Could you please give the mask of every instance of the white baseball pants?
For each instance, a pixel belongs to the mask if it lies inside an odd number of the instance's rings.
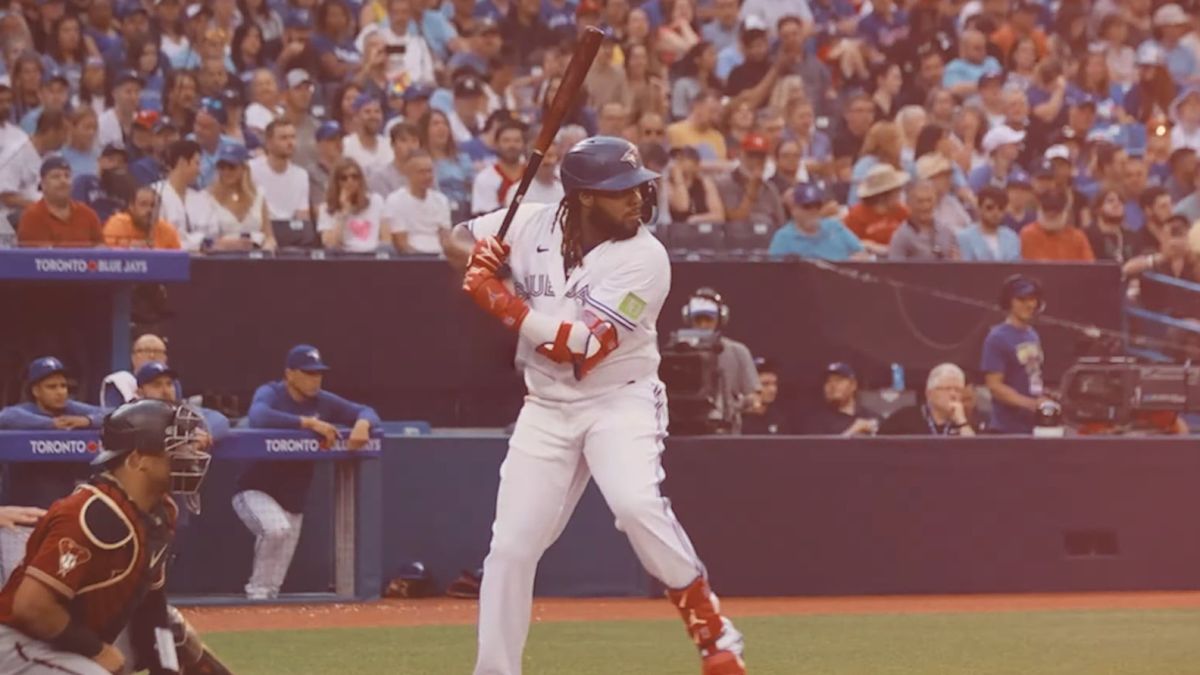
[[[244,524],[256,536],[251,576],[244,589],[249,599],[273,599],[277,597],[291,563],[301,533],[303,514],[292,513],[282,508],[274,498],[264,492],[252,490],[235,493],[232,499],[233,508]]]
[[[520,675],[523,650],[529,629],[536,566],[546,549],[559,537],[590,478],[594,478],[616,520],[616,527],[625,533],[645,570],[670,588],[684,588],[704,573],[703,566],[659,487],[665,475],[660,459],[668,418],[663,383],[653,380],[633,382],[599,398],[572,403],[556,403],[526,397],[502,467],[490,552],[485,561],[481,592],[476,675]]]

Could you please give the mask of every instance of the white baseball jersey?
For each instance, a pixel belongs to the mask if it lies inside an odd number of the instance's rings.
[[[570,402],[596,397],[635,381],[656,378],[660,361],[655,324],[670,287],[669,257],[660,242],[643,227],[629,240],[603,242],[585,254],[581,264],[566,277],[561,249],[562,229],[554,224],[558,204],[521,204],[505,238],[511,249],[510,263],[514,288],[533,310],[559,321],[584,322],[586,312],[613,323],[618,333],[618,348],[599,362],[582,380],[575,380],[573,366],[555,362],[535,351],[537,345],[523,338],[519,340],[516,363],[524,368],[526,385],[530,395],[544,400]],[[496,235],[505,215],[503,209],[471,220],[467,225],[476,239]]]

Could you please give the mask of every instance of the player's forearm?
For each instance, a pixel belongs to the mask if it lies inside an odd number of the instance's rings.
[[[450,234],[445,241],[444,248],[447,260],[454,270],[460,274],[465,272],[467,264],[475,244],[475,240],[469,228],[464,224],[459,224],[453,228]]]

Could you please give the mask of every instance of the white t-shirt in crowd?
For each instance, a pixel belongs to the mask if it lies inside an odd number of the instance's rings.
[[[378,32],[388,46],[404,45],[404,53],[392,53],[388,55],[387,75],[389,80],[402,80],[406,79],[410,82],[422,82],[431,84],[435,82],[434,59],[426,41],[418,34],[411,32],[400,36],[389,27],[373,24],[364,28],[355,40],[359,53],[364,53],[365,38],[373,32]]]
[[[506,182],[497,165],[493,164],[479,171],[474,180],[472,194],[472,214],[483,214],[496,210],[502,205],[508,203],[519,181]],[[501,189],[504,185],[503,195]]]
[[[394,158],[394,151],[384,136],[378,134],[374,150],[370,150],[365,147],[357,134],[352,134],[345,137],[343,141],[343,156],[355,160],[360,166],[365,176],[393,162]]]
[[[263,232],[262,212],[264,201],[264,195],[262,189],[256,189],[249,208],[241,220],[216,200],[208,190],[202,193],[203,197],[194,213],[207,229],[213,232],[215,236],[246,235],[256,244],[261,245],[265,239]]]
[[[246,109],[244,118],[246,127],[261,130],[265,130],[268,125],[282,114],[282,109],[278,108],[274,109],[269,108],[259,103],[252,103]]]
[[[152,187],[159,197],[159,217],[175,227],[180,236],[184,249],[190,251],[198,251],[202,246],[205,238],[212,236],[215,232],[205,218],[207,195],[191,188],[186,188],[182,196],[164,179],[153,184]]]
[[[96,146],[102,148],[109,144],[113,144],[119,147],[125,147],[125,141],[123,129],[117,116],[115,108],[110,108],[99,116],[97,133]]]
[[[522,203],[558,204],[566,194],[560,180],[556,174],[551,182],[545,183],[536,177],[531,182]],[[505,206],[509,205],[516,193],[516,189],[509,189],[505,198]]]
[[[441,254],[443,250],[439,236],[439,230],[449,230],[452,226],[449,199],[442,193],[433,189],[427,191],[423,200],[417,197],[406,187],[397,190],[387,197],[384,210],[386,222],[392,232],[403,232],[407,234],[408,245],[414,252],[428,254]]]
[[[340,220],[342,225],[341,249],[348,252],[363,253],[376,251],[380,244],[380,228],[384,213],[384,201],[381,196],[371,193],[367,207],[361,212],[349,215],[331,215],[325,203],[320,206],[318,217],[318,231],[323,232],[332,230]]]
[[[267,203],[269,217],[273,220],[291,220],[296,212],[309,209],[309,179],[307,171],[290,161],[284,172],[278,173],[271,168],[265,155],[251,160],[248,164],[253,181],[263,193]]]

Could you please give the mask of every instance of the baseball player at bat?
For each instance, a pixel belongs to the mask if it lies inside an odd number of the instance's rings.
[[[164,591],[167,565],[179,511],[169,493],[196,494],[207,472],[210,455],[198,446],[205,422],[198,412],[185,405],[146,399],[122,405],[104,418],[101,436],[104,448],[93,462],[98,472],[71,494],[55,502],[33,530],[24,560],[0,591],[0,672],[9,675],[103,675],[147,670],[154,675],[177,673],[185,675],[229,673],[169,608]]]
[[[661,243],[640,225],[653,218],[657,174],[644,168],[636,147],[622,138],[600,136],[583,140],[566,153],[560,167],[565,195],[559,204],[521,204],[503,242],[497,236],[505,214],[501,210],[456,226],[453,243],[471,251],[462,287],[478,305],[519,335],[517,362],[523,364],[528,393],[503,462],[490,551],[485,561],[480,603],[476,675],[519,675],[530,620],[535,571],[542,554],[562,532],[590,478],[594,479],[645,569],[664,584],[701,654],[704,675],[744,675],[742,636],[721,613],[701,562],[659,488],[665,474],[660,459],[667,427],[665,387],[658,379],[657,318],[670,287],[670,261]],[[505,264],[511,271],[511,283],[496,273]]]

